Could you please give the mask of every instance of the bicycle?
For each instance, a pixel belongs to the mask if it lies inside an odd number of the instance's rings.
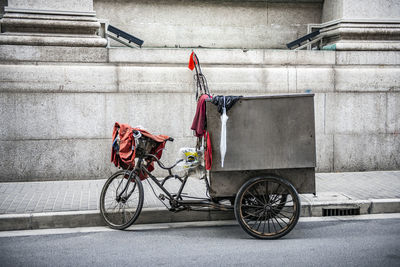
[[[144,191],[141,179],[148,177],[164,192],[157,197],[161,200],[168,200],[170,206],[169,210],[173,212],[193,209],[193,207],[206,207],[218,210],[233,210],[240,226],[249,234],[254,237],[264,239],[273,239],[282,237],[291,231],[298,221],[300,212],[300,200],[294,187],[287,181],[279,177],[268,175],[260,177],[253,177],[243,184],[234,199],[230,198],[232,205],[220,203],[218,198],[212,198],[202,199],[188,196],[184,199],[182,193],[191,173],[191,168],[182,176],[173,173],[173,169],[185,159],[180,159],[168,168],[153,154],[148,153],[154,145],[149,138],[141,136],[136,149],[137,163],[133,169],[120,170],[108,178],[102,190],[100,198],[100,211],[107,225],[114,229],[123,230],[133,224],[139,216],[143,206]],[[151,174],[147,167],[155,161],[161,169],[168,170],[168,175],[160,180]],[[167,190],[164,185],[171,177],[179,180],[181,184],[177,193],[172,193]],[[207,192],[210,192],[210,184],[205,173],[204,178]],[[173,138],[169,138],[165,141],[173,141]]]

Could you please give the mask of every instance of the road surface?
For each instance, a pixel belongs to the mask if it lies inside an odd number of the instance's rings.
[[[228,224],[198,227],[191,224],[173,224],[174,228],[167,228],[172,225],[141,226],[125,231],[116,231],[101,227],[93,228],[30,231],[0,232],[0,266],[209,266],[353,266],[400,266],[400,215],[386,217],[370,217],[362,219],[345,219],[341,217],[326,219],[302,219],[291,233],[279,240],[257,240],[250,237],[234,222]]]

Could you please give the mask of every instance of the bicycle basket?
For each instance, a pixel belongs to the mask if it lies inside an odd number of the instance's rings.
[[[153,140],[149,138],[144,136],[138,131],[134,130],[133,132],[133,136],[135,141],[133,145],[134,147],[132,148],[136,150],[135,157],[135,158],[142,157],[146,154],[150,154],[152,150],[156,145],[156,142]]]

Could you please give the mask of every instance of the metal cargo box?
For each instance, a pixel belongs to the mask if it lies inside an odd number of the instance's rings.
[[[213,156],[212,168],[210,172],[210,194],[214,197],[223,197],[234,196],[245,181],[253,177],[265,174],[273,174],[281,176],[291,182],[299,193],[315,193],[315,169],[316,163],[315,144],[314,109],[314,94],[291,94],[289,95],[273,95],[241,98],[227,113],[228,118],[227,125],[227,150],[223,168],[221,167],[220,150],[220,141],[221,123],[220,116],[215,105],[210,102],[206,102],[207,122],[207,128],[211,137]]]

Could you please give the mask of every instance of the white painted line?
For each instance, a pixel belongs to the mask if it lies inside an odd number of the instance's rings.
[[[114,230],[108,227],[80,227],[78,228],[68,228],[46,229],[32,230],[10,231],[0,231],[0,237],[34,236],[41,235],[72,234],[75,233],[89,233],[102,232],[117,231],[119,230]],[[181,228],[200,227],[234,226],[239,224],[234,220],[229,220],[225,221],[210,221],[188,222],[168,223],[146,224],[140,224],[129,227],[126,231],[143,231],[150,230],[173,229]],[[394,219],[400,219],[400,213],[387,214],[372,214],[368,215],[346,216],[318,217],[301,217],[298,221],[302,223],[315,222],[348,221],[371,220]]]
[[[238,225],[238,224],[236,220],[226,220],[222,221],[209,221],[187,222],[165,223],[149,224],[133,225],[126,230],[133,230],[131,231],[140,230],[145,230],[166,229],[182,228],[191,227],[204,227],[225,226]]]
[[[389,213],[385,214],[368,214],[364,215],[344,216],[337,216],[317,217],[301,217],[298,222],[312,222],[333,221],[349,221],[366,220],[370,220],[391,219],[400,219],[400,213]]]
[[[3,237],[27,236],[48,235],[64,234],[81,233],[101,232],[112,231],[117,231],[107,227],[80,227],[78,228],[65,228],[47,229],[27,230],[5,231],[1,231],[0,234],[0,238]]]
[[[105,226],[103,227],[89,227],[67,228],[46,229],[28,230],[4,231],[0,231],[0,238],[4,237],[29,236],[46,235],[69,234],[78,233],[92,233],[97,232],[118,231]],[[133,225],[124,231],[138,231],[149,230],[172,229],[177,228],[200,227],[205,227],[224,226],[237,225],[237,222],[233,220],[234,221],[211,221],[189,222],[166,223],[148,224],[141,224]]]
[[[386,203],[396,203],[400,202],[400,199],[398,198],[391,198],[389,199],[371,199],[369,200],[373,202]]]

